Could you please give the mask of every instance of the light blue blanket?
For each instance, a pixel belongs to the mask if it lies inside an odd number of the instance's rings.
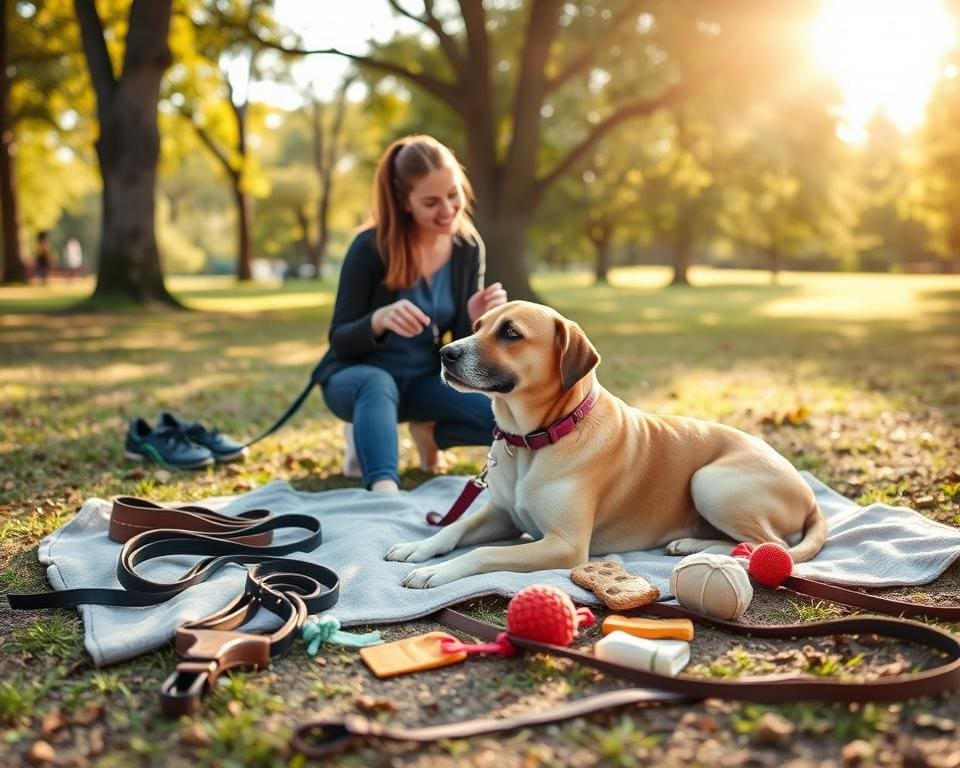
[[[332,612],[345,626],[399,622],[425,616],[445,606],[487,594],[510,596],[529,583],[549,583],[563,588],[578,603],[597,604],[593,595],[572,584],[565,569],[525,573],[496,572],[474,576],[430,590],[411,590],[400,586],[403,576],[416,565],[384,561],[384,555],[393,544],[422,538],[434,532],[424,521],[427,511],[445,512],[463,487],[466,477],[437,477],[413,490],[395,495],[374,494],[357,488],[316,493],[297,492],[288,483],[277,481],[233,499],[203,502],[229,513],[265,507],[277,514],[295,512],[316,515],[322,522],[324,543],[313,552],[292,555],[333,568],[341,578],[341,599]],[[876,504],[861,508],[804,472],[829,522],[829,543],[813,561],[797,566],[797,574],[845,585],[873,586],[918,585],[932,581],[960,556],[960,530],[934,522],[909,509]],[[177,625],[220,609],[242,590],[245,569],[231,565],[208,582],[192,588],[167,603],[149,608],[81,607],[86,647],[97,666],[136,656],[170,641]],[[48,567],[48,578],[54,589],[119,586],[114,573],[120,546],[107,539],[110,502],[90,498],[72,520],[44,539],[39,549],[39,560]],[[677,560],[657,550],[619,555],[631,572],[640,573],[668,596],[670,575]],[[176,578],[193,560],[171,558],[161,563],[148,563],[141,573],[157,580]],[[263,613],[254,626],[270,627],[270,615]]]

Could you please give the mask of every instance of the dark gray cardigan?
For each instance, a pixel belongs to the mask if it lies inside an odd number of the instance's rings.
[[[370,228],[357,235],[350,247],[343,263],[329,335],[330,348],[314,370],[311,378],[322,386],[336,372],[352,364],[362,363],[366,355],[384,340],[387,332],[379,337],[373,337],[371,318],[374,310],[398,300],[398,292],[387,289],[384,283],[386,271],[376,247],[375,230]],[[452,330],[454,339],[469,335],[473,331],[467,308],[468,299],[483,286],[485,265],[482,245],[470,242],[455,242],[451,259],[451,280],[456,310]]]

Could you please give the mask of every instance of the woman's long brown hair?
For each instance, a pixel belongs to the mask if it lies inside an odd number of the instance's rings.
[[[445,166],[453,169],[463,190],[464,209],[460,214],[460,223],[454,237],[476,242],[480,239],[469,214],[473,201],[472,189],[464,171],[449,148],[428,135],[415,135],[402,138],[390,145],[381,158],[375,174],[373,216],[377,248],[386,269],[385,286],[393,291],[412,286],[421,275],[413,245],[414,222],[404,204],[414,184],[429,173]]]

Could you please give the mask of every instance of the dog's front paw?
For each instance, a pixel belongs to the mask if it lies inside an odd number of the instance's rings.
[[[666,545],[665,554],[675,556],[683,556],[703,552],[711,554],[722,554],[729,555],[736,542],[712,539],[682,538],[673,541]]]
[[[389,561],[408,562],[419,563],[430,559],[437,554],[432,546],[427,546],[428,540],[396,544],[387,553],[385,559]]]
[[[436,587],[454,580],[455,577],[450,575],[449,568],[445,568],[445,564],[421,567],[413,570],[406,576],[402,582],[402,586],[414,589],[423,589]]]
[[[673,556],[683,556],[695,553],[701,551],[702,546],[700,540],[691,538],[682,538],[673,541],[666,545],[665,550],[665,554]]]

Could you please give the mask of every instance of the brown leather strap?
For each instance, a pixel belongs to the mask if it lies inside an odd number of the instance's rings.
[[[114,499],[109,522],[108,537],[114,542],[123,543],[142,532],[160,529],[176,529],[215,535],[235,532],[271,518],[271,511],[264,509],[257,509],[244,512],[236,516],[227,516],[200,506],[165,507],[148,500],[136,497],[122,496]],[[242,543],[258,546],[270,544],[272,540],[272,530],[250,536],[233,539]]]
[[[553,708],[531,712],[507,718],[484,718],[426,727],[409,727],[384,725],[359,715],[348,715],[343,718],[320,719],[302,723],[295,727],[290,742],[292,749],[310,759],[321,760],[349,748],[365,738],[375,738],[422,743],[429,743],[444,739],[466,738],[480,735],[557,722],[583,716],[594,712],[627,705],[677,703],[690,700],[686,697],[657,690],[632,688],[613,691],[570,702]]]
[[[920,672],[861,682],[845,682],[797,673],[768,675],[730,681],[684,676],[671,677],[606,662],[581,651],[510,636],[510,642],[518,648],[568,658],[608,674],[645,686],[586,698],[559,708],[511,718],[471,720],[425,728],[394,728],[380,725],[359,716],[309,721],[296,726],[291,741],[292,749],[316,760],[349,747],[359,739],[371,737],[405,741],[424,742],[444,738],[461,738],[557,721],[616,706],[638,703],[673,703],[710,697],[752,702],[770,702],[813,700],[852,702],[889,702],[942,694],[960,689],[960,640],[935,627],[908,620],[872,617],[853,617],[806,624],[776,625],[748,625],[714,619],[676,606],[659,603],[644,607],[641,612],[660,616],[687,617],[740,634],[774,638],[792,638],[870,634],[918,644],[936,650],[945,657],[939,666]],[[502,629],[445,608],[435,618],[454,629],[492,642]],[[839,593],[827,590],[834,598]]]
[[[801,594],[863,609],[869,611],[902,616],[923,616],[952,621],[960,621],[960,605],[954,604],[946,605],[911,602],[885,598],[856,590],[801,577],[791,576],[786,579],[782,586]]]

